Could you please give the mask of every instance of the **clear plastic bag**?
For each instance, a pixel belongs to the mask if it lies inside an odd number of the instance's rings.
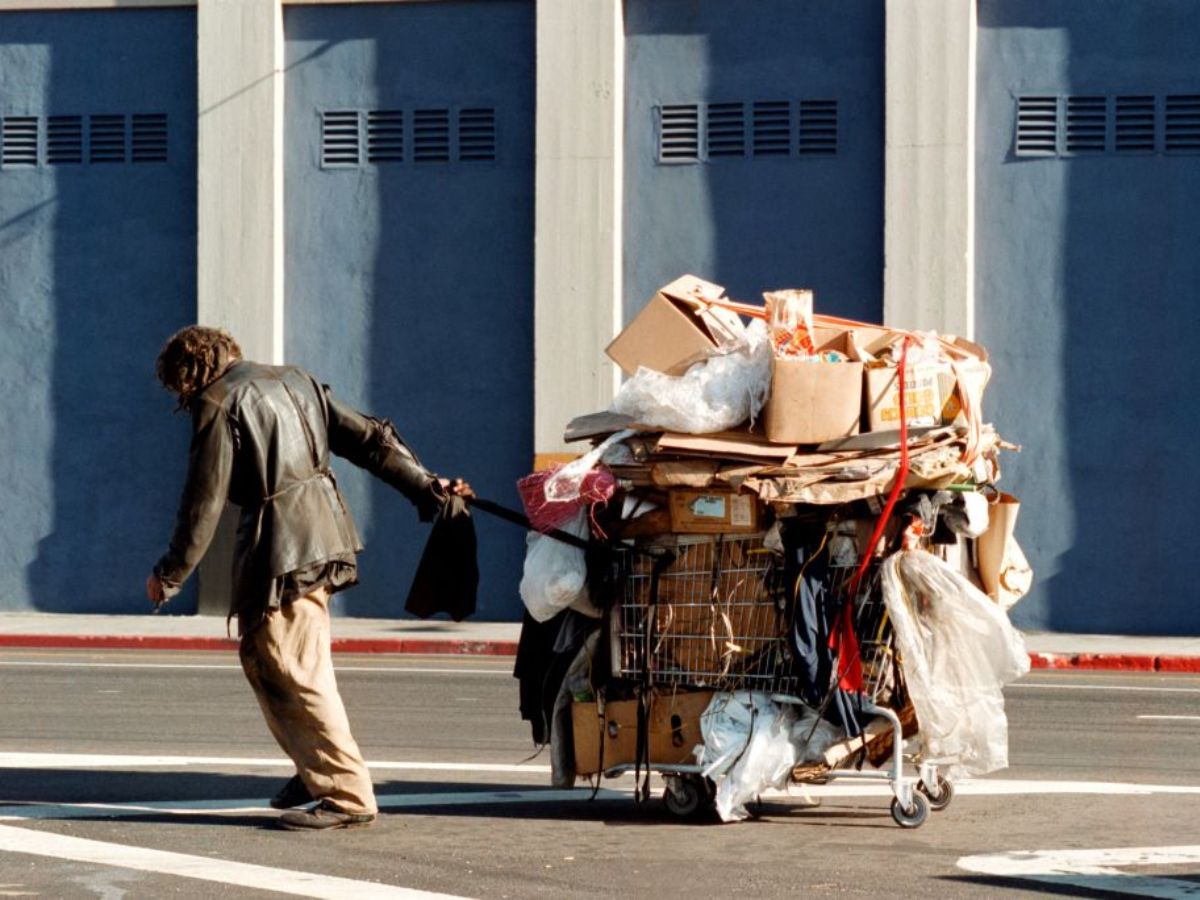
[[[572,607],[587,614],[594,614],[587,592],[585,555],[582,550],[549,536],[531,532],[527,538],[527,548],[522,577],[519,588],[520,595],[531,616],[538,622],[546,621],[565,608]],[[572,519],[562,525],[562,530],[581,538],[587,538],[589,526],[585,509],[580,511]]]
[[[946,563],[924,550],[895,552],[881,566],[883,595],[891,620],[907,686],[917,717],[924,760],[947,768],[949,776],[982,775],[1008,766],[1007,722],[1001,688],[1028,672],[1030,663],[1024,640],[1002,609]]]
[[[796,715],[792,708],[778,705],[764,693],[741,692],[716,694],[701,718],[701,730],[704,742],[699,753],[699,764],[704,767],[703,774],[717,781],[715,806],[723,822],[740,821],[750,816],[744,804],[766,789],[785,787],[796,761],[796,749],[790,738]]]
[[[671,376],[642,367],[623,384],[612,403],[612,410],[630,416],[642,425],[685,433],[704,434],[730,429],[756,417],[762,409],[770,386],[771,350],[764,322],[756,319],[746,330],[747,345],[733,353],[712,357],[694,365],[682,376]]]

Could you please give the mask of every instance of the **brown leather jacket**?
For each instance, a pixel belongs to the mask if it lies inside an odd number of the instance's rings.
[[[191,401],[193,429],[187,477],[170,546],[155,567],[167,597],[174,596],[196,567],[210,543],[227,499],[240,508],[230,613],[238,615],[244,630],[270,605],[277,605],[280,580],[292,573],[311,570],[334,559],[352,562],[362,543],[329,466],[331,453],[345,458],[394,486],[416,505],[423,521],[434,517],[445,497],[436,477],[421,464],[388,422],[364,415],[340,403],[308,373],[298,367],[265,365],[243,360],[236,362]]]

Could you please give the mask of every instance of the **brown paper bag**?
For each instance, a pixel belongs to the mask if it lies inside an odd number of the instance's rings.
[[[976,563],[980,579],[988,595],[1006,610],[1010,608],[1029,591],[1032,581],[1032,571],[1023,552],[1015,540],[1014,531],[1021,502],[1011,494],[1001,493],[996,502],[989,505],[989,526],[987,531],[976,540]]]

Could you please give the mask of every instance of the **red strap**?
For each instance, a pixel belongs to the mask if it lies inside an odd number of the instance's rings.
[[[838,685],[842,690],[862,693],[864,687],[860,648],[853,627],[853,609],[859,586],[870,564],[871,559],[905,483],[909,469],[908,440],[905,387],[907,350],[912,337],[906,335],[902,344],[897,376],[899,380],[899,407],[901,454],[896,478],[858,568],[850,582],[837,625],[831,634],[830,645],[838,655]]]

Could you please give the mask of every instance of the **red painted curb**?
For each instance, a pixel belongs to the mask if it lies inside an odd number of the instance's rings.
[[[0,636],[0,647],[60,649],[125,649],[203,651],[232,651],[237,649],[238,639],[220,637],[8,634]],[[332,651],[340,653],[368,653],[410,655],[465,655],[516,656],[517,641],[456,638],[398,638],[335,638],[332,642]],[[1036,652],[1030,654],[1031,669],[1132,672],[1200,673],[1200,657],[1160,656],[1145,654],[1068,653]]]
[[[239,641],[235,638],[212,637],[160,636],[64,635],[0,635],[0,647],[79,649],[131,649],[197,651],[236,651]],[[424,638],[335,638],[332,642],[333,652],[360,653],[384,653],[418,655],[479,655],[516,656],[516,641]]]
[[[1055,669],[1059,670],[1153,672],[1178,673],[1200,673],[1200,657],[1158,656],[1146,654],[1086,654],[1030,653],[1032,669]]]

